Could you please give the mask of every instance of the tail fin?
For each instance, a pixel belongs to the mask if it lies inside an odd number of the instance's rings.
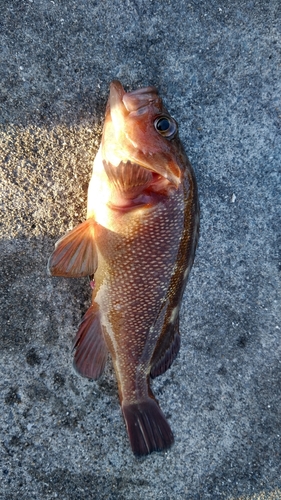
[[[167,421],[159,406],[154,399],[149,398],[147,400],[131,404],[122,403],[122,409],[133,453],[138,456],[146,455],[154,451],[160,451],[169,448],[174,441],[173,434]]]

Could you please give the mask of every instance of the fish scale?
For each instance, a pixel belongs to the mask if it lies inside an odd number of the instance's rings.
[[[133,452],[137,455],[143,455],[168,448],[173,442],[173,433],[151,390],[150,380],[168,369],[177,355],[180,346],[179,323],[180,304],[193,261],[199,233],[199,207],[195,176],[178,137],[176,121],[171,118],[154,86],[126,93],[119,81],[111,83],[100,150],[95,159],[88,194],[87,220],[58,241],[48,264],[49,274],[56,276],[92,276],[92,302],[81,323],[74,342],[74,364],[79,374],[96,380],[103,373],[108,351],[111,355],[117,379],[121,406]]]
[[[175,238],[175,228],[183,225],[183,212],[178,197],[167,201],[167,206],[164,211],[161,205],[161,222],[155,231],[155,219],[160,219],[157,207],[153,209],[154,213],[149,219],[149,226],[142,223],[142,214],[140,214],[140,220],[137,224],[134,214],[134,225],[126,224],[125,228],[129,235],[124,235],[122,222],[120,227],[116,226],[114,234],[122,234],[109,248],[104,246],[103,230],[96,242],[97,246],[101,253],[99,260],[99,267],[95,276],[96,284],[92,299],[100,305],[102,325],[105,317],[109,323],[115,338],[119,340],[117,356],[124,352],[123,356],[128,358],[124,364],[127,371],[131,353],[127,340],[126,332],[134,332],[132,343],[134,348],[138,347],[137,357],[140,357],[148,338],[150,328],[153,323],[158,312],[159,306],[169,294],[169,284],[176,259],[181,233]],[[154,244],[154,238],[159,238],[160,247]],[[125,387],[120,387],[121,394],[128,392]],[[172,238],[174,238],[173,245],[166,245]],[[147,373],[149,373],[149,365],[150,359],[147,359]],[[108,256],[105,261],[101,256],[105,254]],[[158,261],[159,251],[162,256]],[[179,218],[178,213],[182,214],[182,219]],[[105,282],[104,276],[108,277]],[[116,240],[115,235],[112,240]],[[126,254],[124,259],[122,254]],[[154,333],[158,336],[159,332]]]

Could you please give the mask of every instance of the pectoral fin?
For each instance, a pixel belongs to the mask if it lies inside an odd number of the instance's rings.
[[[74,342],[75,355],[74,356],[74,366],[78,373],[83,376],[95,380],[99,378],[103,372],[107,358],[107,348],[103,336],[98,307],[96,304],[92,304],[84,316],[81,323]]]
[[[80,224],[74,229],[58,240],[55,246],[55,250],[48,260],[48,271],[50,275],[68,277],[80,277],[90,275],[96,271],[98,262],[97,255],[97,251],[94,239],[95,234],[96,222],[91,218]]]

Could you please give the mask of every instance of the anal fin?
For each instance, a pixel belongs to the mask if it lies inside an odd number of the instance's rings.
[[[90,218],[85,221],[57,241],[55,249],[50,257],[48,263],[48,271],[50,275],[68,277],[80,277],[93,274],[97,268],[97,251],[94,239],[95,233],[96,222]]]
[[[154,451],[159,451],[164,450],[171,446],[174,440],[172,431],[164,415],[156,401],[151,398],[147,398],[146,400],[130,404],[124,403],[122,405],[122,409],[132,450],[135,455],[140,456],[146,455]]]
[[[103,335],[98,307],[96,304],[92,304],[84,316],[81,323],[75,338],[74,343],[75,354],[74,357],[74,367],[79,374],[85,377],[96,380],[100,377],[103,372],[107,358],[107,349]]]

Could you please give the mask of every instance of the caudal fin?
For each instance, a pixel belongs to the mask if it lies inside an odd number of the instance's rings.
[[[172,431],[165,417],[160,408],[154,399],[150,398],[144,401],[132,404],[122,403],[122,409],[132,450],[135,455],[139,456],[146,455],[154,451],[160,451],[169,448],[174,440]]]

